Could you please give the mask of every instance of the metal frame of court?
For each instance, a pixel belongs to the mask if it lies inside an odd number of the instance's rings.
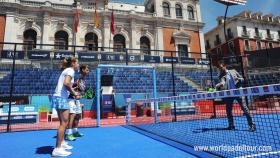
[[[96,68],[96,99],[97,117],[97,127],[100,127],[100,94],[101,86],[100,88],[101,76],[101,69],[115,68],[115,69],[119,68],[132,69],[150,69],[152,70],[153,82],[153,97],[156,98],[157,98],[156,76],[156,72],[154,67],[150,66],[135,66],[117,65],[98,65]],[[157,113],[158,103],[154,104],[155,122],[156,124],[157,122]]]

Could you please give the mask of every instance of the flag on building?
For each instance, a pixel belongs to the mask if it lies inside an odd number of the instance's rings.
[[[76,34],[78,32],[79,18],[79,13],[78,9],[76,9],[74,19],[74,30]]]
[[[97,12],[97,6],[95,2],[95,7],[94,18],[95,28],[98,28],[100,25],[99,20],[99,16]]]
[[[110,27],[110,31],[114,36],[115,32],[114,19],[114,14],[112,10],[111,17],[111,22]]]

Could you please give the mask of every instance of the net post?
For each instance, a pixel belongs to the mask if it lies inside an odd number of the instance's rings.
[[[96,106],[97,122],[97,127],[100,127],[100,68],[97,68],[96,71]]]
[[[154,67],[153,72],[153,95],[155,100],[157,98],[157,94],[156,79],[156,71]],[[157,114],[158,104],[157,102],[154,102],[154,122],[157,123],[158,123],[158,118]]]
[[[132,98],[128,98],[126,102],[126,125],[130,125],[131,123],[131,101],[130,103],[131,99]]]
[[[12,104],[13,92],[14,88],[15,90],[14,86],[15,70],[15,62],[16,56],[17,44],[16,42],[14,46],[13,57],[12,73],[11,78],[10,88],[9,103],[8,118],[7,123],[7,127],[6,131],[9,132],[11,132],[11,125],[10,127],[11,119],[11,108]]]
[[[125,48],[124,50],[126,55],[126,64],[128,67],[128,49]]]

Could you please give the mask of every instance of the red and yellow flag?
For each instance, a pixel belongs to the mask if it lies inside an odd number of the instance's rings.
[[[78,10],[79,9],[76,9],[74,17],[74,30],[76,34],[78,31],[79,18],[79,14],[80,14]]]
[[[115,26],[114,21],[114,14],[112,10],[111,17],[111,22],[110,27],[110,31],[114,36],[115,32],[115,28],[114,24]]]
[[[95,28],[98,28],[100,24],[99,23],[99,17],[97,11],[97,6],[95,2],[95,6],[94,17]]]

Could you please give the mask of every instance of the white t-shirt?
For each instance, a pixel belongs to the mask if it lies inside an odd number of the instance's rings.
[[[60,76],[56,87],[55,92],[53,96],[57,96],[60,97],[65,98],[67,99],[70,93],[68,91],[64,85],[64,81],[66,76],[70,76],[72,78],[70,84],[71,82],[71,88],[74,82],[74,78],[75,70],[74,72],[73,68],[66,68],[61,74]]]

